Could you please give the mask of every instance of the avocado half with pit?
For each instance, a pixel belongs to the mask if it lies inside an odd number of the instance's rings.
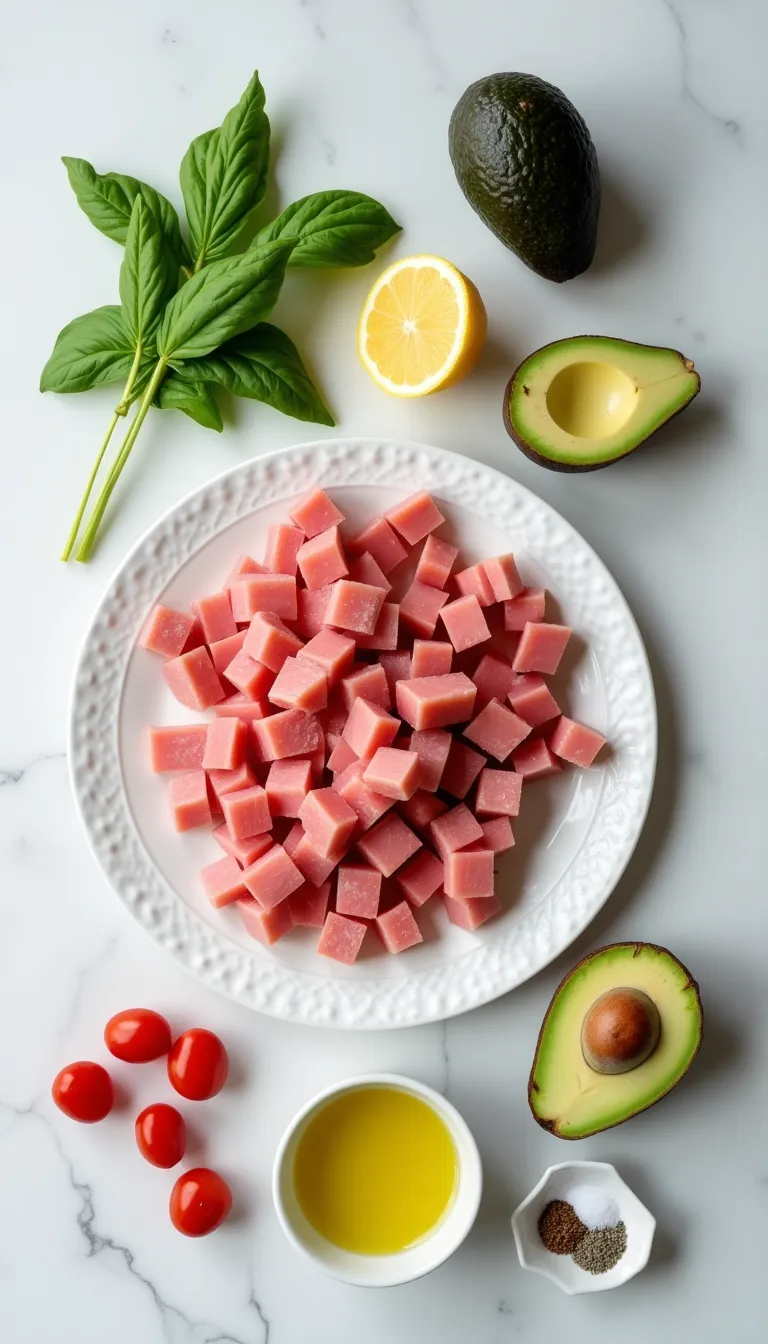
[[[704,1026],[698,986],[682,963],[664,948],[645,943],[624,943],[606,946],[587,956],[565,977],[553,996],[540,1032],[528,1088],[529,1105],[538,1124],[559,1138],[576,1140],[618,1125],[662,1099],[685,1076],[699,1049]]]
[[[506,430],[525,454],[544,467],[567,472],[595,470],[625,457],[688,405],[700,390],[700,380],[692,362],[675,349],[638,344],[615,338],[585,335],[556,341],[537,350],[520,364],[505,389],[503,411]]]

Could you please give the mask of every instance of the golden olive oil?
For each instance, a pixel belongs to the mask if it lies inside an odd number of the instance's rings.
[[[410,1092],[384,1085],[354,1089],[328,1102],[311,1118],[297,1145],[293,1168],[294,1187],[299,1206],[310,1224],[325,1239],[343,1250],[364,1255],[383,1255],[399,1253],[431,1233],[451,1205],[457,1182],[458,1158],[452,1137],[444,1121],[431,1106]]]

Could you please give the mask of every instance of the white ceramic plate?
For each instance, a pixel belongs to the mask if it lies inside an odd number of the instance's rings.
[[[465,457],[413,443],[348,439],[300,445],[234,468],[185,499],[152,528],[123,563],[95,614],[76,670],[71,719],[70,758],[74,792],[92,849],[115,892],[149,934],[203,981],[248,1006],[300,1023],[385,1029],[441,1019],[483,1004],[523,982],[551,961],[587,926],[612,891],[636,844],[649,804],[656,758],[656,711],[650,672],[639,632],[617,586],[595,553],[559,515],[515,481]],[[146,757],[146,726],[194,719],[166,691],[156,658],[134,646],[147,610],[159,599],[176,607],[218,587],[240,551],[262,557],[267,526],[285,516],[287,503],[317,482],[324,484],[355,527],[419,487],[432,491],[469,562],[514,549],[525,582],[547,586],[575,633],[558,677],[561,707],[605,732],[613,752],[607,764],[527,786],[514,849],[500,863],[498,884],[505,911],[473,935],[454,928],[430,902],[419,915],[426,941],[402,956],[388,956],[370,937],[355,967],[346,968],[316,955],[314,931],[298,931],[269,950],[249,939],[234,909],[212,910],[201,889],[198,869],[221,854],[208,833],[175,834],[166,806],[167,779],[150,773]]]

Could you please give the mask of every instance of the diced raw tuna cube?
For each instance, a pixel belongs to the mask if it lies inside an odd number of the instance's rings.
[[[560,708],[541,674],[515,674],[513,683],[506,695],[506,699],[517,714],[534,728],[560,715]]]
[[[339,914],[360,918],[375,918],[378,912],[382,880],[382,875],[378,870],[366,864],[349,862],[340,864],[337,876],[336,909]]]
[[[320,854],[314,847],[305,834],[300,822],[297,822],[284,841],[284,847],[306,880],[315,886],[321,886],[330,876],[339,861],[336,857],[328,858]]]
[[[310,791],[302,802],[299,811],[299,819],[310,842],[324,857],[340,857],[346,848],[357,825],[357,815],[340,794],[330,787]]]
[[[418,756],[408,751],[391,747],[377,749],[367,766],[362,777],[364,783],[375,792],[396,800],[405,801],[415,793],[420,781],[420,762]]]
[[[151,728],[149,737],[151,769],[155,772],[162,772],[182,770],[189,771],[198,769],[202,766],[208,727],[207,723],[198,723],[178,726],[163,726]]]
[[[516,675],[513,671],[510,662],[500,654],[491,651],[483,654],[472,677],[477,689],[476,709],[480,709],[493,698],[503,702],[516,679]]]
[[[297,612],[296,625],[297,633],[304,639],[309,640],[323,628],[325,619],[325,613],[331,591],[331,585],[317,590],[303,589],[297,590]]]
[[[377,822],[394,804],[394,800],[372,790],[362,780],[366,762],[356,761],[334,777],[333,787],[356,814],[360,828],[367,830]]]
[[[206,894],[214,907],[219,908],[238,900],[247,897],[248,893],[242,880],[242,869],[234,857],[226,856],[206,866],[201,871],[201,878]]]
[[[355,641],[347,636],[335,630],[325,628],[309,640],[297,655],[298,660],[312,662],[324,672],[329,686],[334,686],[352,668],[355,652]]]
[[[342,736],[359,758],[369,760],[380,747],[390,746],[397,734],[400,726],[398,720],[379,705],[358,696],[353,703]]]
[[[261,785],[256,784],[248,788],[226,793],[219,798],[229,832],[236,839],[242,840],[271,830],[272,822],[265,789]]]
[[[402,889],[410,903],[417,908],[424,904],[441,886],[443,881],[443,864],[429,850],[423,849],[397,871],[395,880]]]
[[[189,708],[202,711],[224,699],[225,694],[206,648],[200,647],[182,654],[165,662],[162,667],[162,673],[170,690],[177,700]]]
[[[440,788],[457,798],[464,799],[486,764],[486,758],[457,739],[453,739],[440,782]]]
[[[243,870],[242,879],[248,890],[264,909],[271,909],[283,901],[302,885],[304,879],[302,873],[280,844],[276,844],[249,867]]]
[[[265,572],[265,567],[247,554],[241,554],[238,559],[234,567],[227,577],[223,586],[228,589],[235,583],[241,579],[250,575]]]
[[[176,830],[180,832],[211,824],[211,813],[207,789],[206,774],[201,770],[195,770],[175,777],[169,781],[168,796]]]
[[[297,818],[302,803],[312,787],[311,766],[309,761],[299,759],[275,760],[270,766],[265,787],[267,799],[272,817],[279,816]]]
[[[358,840],[358,848],[365,858],[386,877],[390,876],[413,854],[421,847],[421,841],[397,815],[389,815]]]
[[[366,552],[370,554],[385,575],[389,574],[393,568],[407,558],[407,552],[389,523],[382,517],[374,518],[347,543],[350,554],[359,555]]]
[[[448,602],[448,594],[441,590],[415,580],[402,598],[400,605],[400,616],[403,624],[417,635],[424,638],[430,638],[434,633],[441,608]]]
[[[169,658],[176,658],[183,652],[194,625],[194,618],[190,615],[158,604],[152,610],[141,632],[138,642],[141,647]]]
[[[387,707],[394,702],[394,687],[398,681],[410,679],[413,675],[411,655],[408,650],[399,650],[390,652],[382,652],[379,662],[384,671],[390,695]]]
[[[250,764],[246,761],[234,770],[225,770],[217,769],[208,771],[208,778],[216,798],[221,799],[225,794],[249,788],[256,784],[256,779]]]
[[[258,901],[250,897],[237,902],[237,908],[248,933],[266,946],[271,946],[294,928],[294,922],[292,912],[288,901],[286,900],[269,909],[262,908]]]
[[[367,929],[366,924],[339,914],[329,911],[326,917],[317,947],[317,953],[347,965],[354,964],[362,945]]]
[[[449,922],[468,931],[473,931],[501,910],[501,904],[496,894],[483,898],[476,898],[464,901],[455,900],[447,896],[444,897],[444,905]]]
[[[429,831],[432,842],[443,860],[451,853],[478,841],[482,841],[483,835],[481,826],[463,802],[430,822]]]
[[[510,754],[531,733],[530,725],[520,718],[511,710],[496,700],[491,700],[464,730],[465,736],[488,754],[503,762]]]
[[[516,672],[535,672],[552,674],[556,672],[572,632],[570,627],[547,623],[527,622],[513,659],[513,667]]]
[[[252,657],[245,649],[241,647],[225,670],[226,679],[249,699],[256,700],[266,697],[275,679],[275,673]]]
[[[449,642],[434,640],[424,640],[416,638],[414,642],[412,654],[412,677],[417,678],[442,675],[450,672],[452,667],[453,649]]]
[[[304,531],[305,535],[310,538],[344,521],[344,516],[321,487],[316,486],[305,495],[289,512],[289,516],[297,527]]]
[[[313,662],[303,661],[296,657],[289,657],[285,661],[268,693],[268,698],[272,704],[287,709],[299,709],[305,712],[313,712],[326,708],[328,684],[324,670]]]
[[[414,545],[446,521],[427,491],[418,491],[385,513],[385,517],[390,523],[410,545]]]
[[[304,542],[298,552],[297,563],[307,589],[317,590],[334,583],[348,573],[346,561],[338,527],[334,526]]]
[[[459,553],[458,548],[443,540],[430,535],[427,538],[416,569],[415,578],[421,583],[442,589],[445,585]]]
[[[357,755],[349,745],[343,738],[339,738],[328,757],[327,762],[328,769],[335,773],[339,773],[358,760]]]
[[[357,583],[341,578],[333,585],[325,614],[325,622],[329,625],[340,627],[344,630],[365,634],[374,634],[385,596],[383,590],[372,585]]]
[[[416,731],[411,735],[410,751],[418,757],[420,766],[419,779],[419,789],[434,792],[439,787],[444,769],[451,749],[452,738],[450,733],[442,729]]]
[[[287,657],[296,656],[303,645],[301,639],[286,627],[279,617],[266,612],[259,612],[254,615],[247,630],[242,650],[256,661],[275,673],[279,672]]]
[[[373,633],[369,635],[365,634],[356,634],[356,641],[358,648],[379,651],[393,651],[397,649],[399,630],[399,604],[384,602]]]
[[[274,842],[270,832],[240,840],[236,840],[229,831],[225,823],[213,829],[212,835],[223,850],[237,860],[242,867],[248,867],[266,852]]]
[[[272,708],[264,696],[252,701],[242,693],[238,693],[214,706],[214,715],[218,717],[235,717],[240,718],[247,723],[254,719],[261,719],[272,713]]]
[[[538,623],[544,620],[546,597],[545,589],[537,589],[525,588],[513,599],[504,603],[504,627],[507,632],[522,632],[528,622]]]
[[[294,575],[264,573],[248,576],[235,582],[230,589],[234,616],[238,622],[248,622],[258,612],[265,612],[287,620],[295,620],[297,616],[297,590],[296,579]]]
[[[483,833],[483,844],[495,853],[504,853],[513,847],[515,842],[511,822],[508,816],[497,816],[480,823]]]
[[[331,885],[330,881],[325,881],[317,888],[307,881],[292,894],[288,899],[295,927],[313,927],[322,928],[325,921],[330,897]]]
[[[484,846],[484,839],[479,842],[462,849],[450,853],[444,860],[444,888],[446,895],[455,900],[465,900],[491,897],[494,893],[494,852]]]
[[[376,917],[375,928],[388,952],[397,954],[423,941],[422,936],[410,907],[405,900]]]
[[[458,652],[462,652],[488,640],[490,636],[490,631],[476,595],[470,594],[450,602],[441,610],[440,615],[454,649]]]
[[[464,673],[458,672],[435,677],[417,678],[398,682],[396,688],[397,711],[412,727],[419,730],[444,727],[464,722],[471,718],[476,692],[474,684]]]
[[[273,573],[281,573],[295,576],[297,569],[297,555],[306,538],[302,529],[279,523],[270,526],[268,530],[267,545],[265,560],[267,570]]]
[[[560,762],[553,754],[542,737],[525,742],[512,753],[512,760],[515,770],[527,780],[532,781],[560,773],[562,769]]]
[[[487,559],[482,563],[496,602],[514,599],[524,590],[513,555],[509,553],[504,555]]]
[[[597,731],[577,721],[562,716],[558,721],[548,743],[551,751],[560,759],[582,767],[589,767],[606,742],[605,737]]]
[[[400,805],[400,809],[409,822],[418,830],[427,832],[432,822],[447,812],[447,804],[433,793],[422,790],[418,790],[409,801]]]
[[[245,758],[248,731],[245,723],[239,718],[220,717],[212,720],[208,726],[206,744],[201,766],[206,770],[216,769],[233,770],[242,765]]]
[[[478,815],[491,816],[517,816],[519,812],[523,779],[521,775],[515,772],[484,768],[479,777],[474,809]]]
[[[463,596],[475,595],[481,607],[491,606],[495,600],[492,588],[483,564],[479,563],[465,569],[454,576],[454,580],[459,593]]]
[[[383,667],[379,664],[370,665],[360,666],[343,678],[340,684],[342,698],[347,709],[351,710],[356,699],[363,698],[388,710],[392,703],[386,676]]]
[[[238,634],[233,614],[229,591],[223,590],[192,602],[193,609],[201,623],[207,644]]]
[[[241,630],[232,635],[209,644],[209,653],[217,674],[221,678],[226,675],[226,670],[241,649],[245,636],[245,631]]]
[[[251,725],[252,738],[262,761],[279,760],[294,756],[310,756],[324,746],[322,729],[316,717],[298,710],[285,710],[260,720],[254,720]]]
[[[372,555],[368,552],[364,552],[349,564],[349,578],[353,581],[382,588],[386,594],[390,592],[392,587],[385,574]]]

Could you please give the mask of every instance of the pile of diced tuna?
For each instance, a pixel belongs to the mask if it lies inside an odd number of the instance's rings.
[[[264,564],[242,555],[220,591],[193,602],[193,616],[158,605],[152,612],[139,640],[143,647],[166,657],[162,670],[168,687],[183,706],[215,715],[209,721],[150,729],[151,766],[157,772],[174,772],[167,789],[171,814],[178,831],[210,826],[224,855],[201,870],[202,885],[213,906],[235,905],[249,934],[269,946],[299,925],[321,929],[317,952],[347,964],[354,962],[370,928],[388,951],[396,954],[423,941],[415,913],[428,900],[441,899],[451,923],[472,931],[502,908],[494,886],[494,858],[514,845],[511,819],[519,814],[523,786],[560,771],[564,762],[589,767],[606,741],[598,732],[563,715],[544,677],[556,671],[572,631],[545,620],[545,591],[523,587],[512,553],[456,570],[459,549],[434,533],[446,520],[424,490],[342,540],[343,515],[320,487],[294,505],[289,522],[270,527]],[[420,545],[414,579],[396,599],[390,577]]]

